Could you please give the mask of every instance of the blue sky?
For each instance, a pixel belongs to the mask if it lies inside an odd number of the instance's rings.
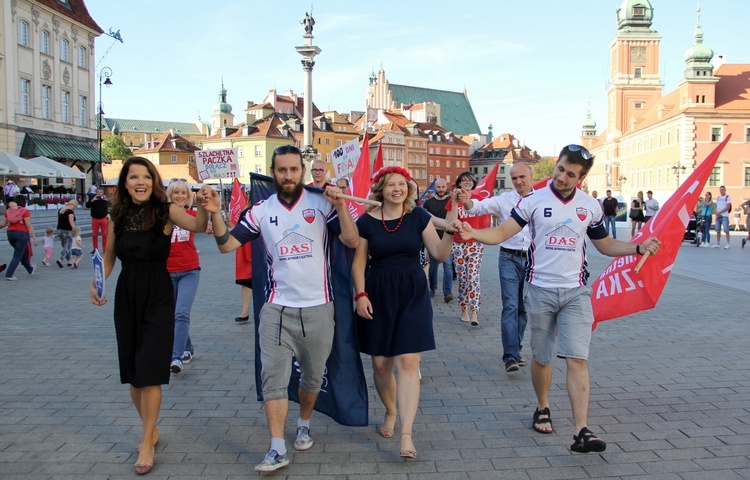
[[[452,91],[466,90],[483,134],[492,123],[495,136],[506,131],[543,155],[555,155],[564,145],[578,141],[589,103],[599,134],[605,124],[606,91],[609,68],[609,44],[616,34],[616,12],[621,0],[434,1],[429,2],[328,0],[314,3],[314,43],[322,49],[313,71],[313,99],[321,110],[363,110],[369,74],[383,67],[390,82]],[[303,45],[301,20],[310,8],[310,1],[273,2],[250,0],[199,1],[195,0],[86,0],[87,8],[103,30],[120,30],[124,44],[103,35],[96,41],[97,73],[104,65],[112,68],[114,85],[102,93],[104,110],[107,117],[191,122],[199,115],[209,120],[223,76],[238,124],[247,101],[260,102],[271,88],[304,93],[303,74],[296,46]],[[693,43],[698,0],[650,0],[654,10],[653,28],[662,35],[660,61],[665,93],[673,90],[683,74],[685,52]],[[733,63],[750,63],[750,31],[747,27],[750,5],[747,0],[706,0],[700,3],[704,43]]]

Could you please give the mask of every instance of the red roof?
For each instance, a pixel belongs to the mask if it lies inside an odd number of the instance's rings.
[[[36,0],[41,4],[47,7],[63,16],[67,17],[101,34],[103,31],[90,15],[85,5],[84,0],[66,0],[70,8],[68,8],[60,2],[56,0]]]

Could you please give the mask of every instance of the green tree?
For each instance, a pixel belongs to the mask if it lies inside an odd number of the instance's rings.
[[[115,159],[124,160],[132,156],[132,152],[125,145],[121,137],[114,135],[107,135],[102,141],[102,155],[110,161]]]
[[[556,162],[556,158],[550,157],[542,157],[538,162],[533,168],[533,181],[535,182],[551,176],[552,176]]]

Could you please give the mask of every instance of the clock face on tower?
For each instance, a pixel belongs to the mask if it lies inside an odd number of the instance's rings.
[[[645,47],[631,47],[631,62],[636,63],[646,63],[646,51]]]

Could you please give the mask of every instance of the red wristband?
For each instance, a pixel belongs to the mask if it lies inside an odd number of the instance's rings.
[[[361,298],[364,297],[369,297],[368,293],[363,291],[355,295],[354,300],[357,301]]]

